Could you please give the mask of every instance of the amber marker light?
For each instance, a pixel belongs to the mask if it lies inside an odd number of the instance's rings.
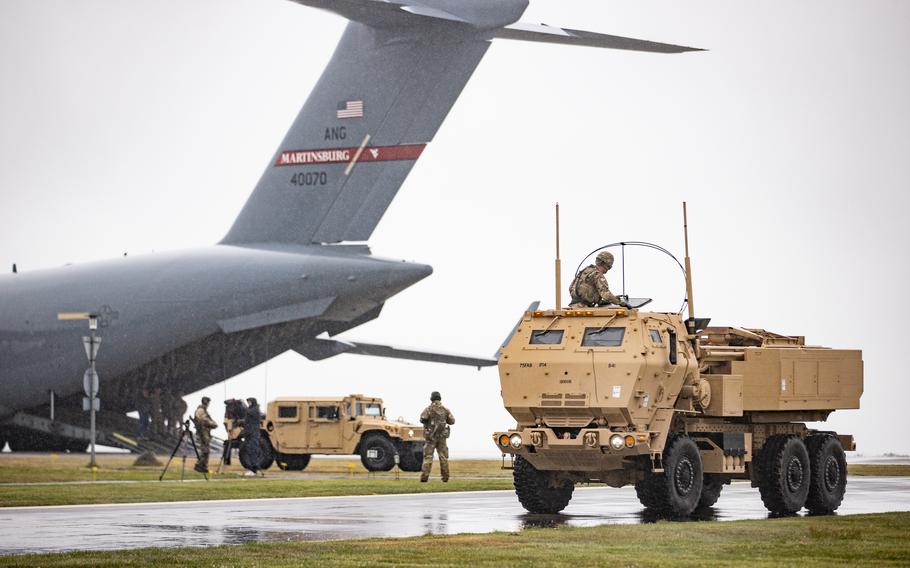
[[[635,443],[635,437],[631,435],[627,435],[626,437],[625,435],[625,443],[626,447],[630,448],[634,447]]]
[[[501,446],[506,447],[509,445],[509,437],[507,434],[503,434],[499,436],[498,441]]]

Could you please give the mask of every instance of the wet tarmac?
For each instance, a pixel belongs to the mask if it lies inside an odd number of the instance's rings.
[[[528,527],[579,526],[644,523],[656,520],[643,511],[631,487],[620,489],[594,487],[577,489],[569,507],[561,515],[530,515],[522,509],[512,491],[503,491],[402,495],[335,497],[44,507],[0,508],[0,555],[81,550],[103,550],[163,547],[207,546],[253,542],[358,539],[377,537],[402,537],[429,534],[482,533],[496,531],[518,531]],[[854,477],[849,480],[847,494],[838,515],[910,510],[910,477]],[[711,511],[692,520],[713,521],[768,518],[757,491],[744,482],[726,486],[720,500]]]

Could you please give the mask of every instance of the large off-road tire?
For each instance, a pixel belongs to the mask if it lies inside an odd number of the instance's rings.
[[[423,459],[423,444],[419,443],[403,443],[399,452],[399,467],[402,471],[411,472],[421,471]]]
[[[807,449],[800,437],[787,435],[776,435],[768,439],[758,457],[759,463],[759,489],[763,503],[770,512],[780,515],[793,514],[800,510],[806,503],[811,483],[811,466]]]
[[[370,471],[390,471],[395,465],[394,457],[396,453],[395,446],[389,438],[381,434],[367,434],[362,440],[360,446],[361,461],[365,468]]]
[[[253,452],[251,452],[251,448],[246,440],[243,441],[238,452],[241,464],[245,468],[250,470],[263,471],[268,469],[274,463],[274,454],[269,441],[265,435],[260,435],[258,445],[258,453],[255,454],[259,462],[253,465]]]
[[[809,492],[806,502],[806,508],[813,514],[829,514],[835,511],[840,505],[845,494],[847,479],[847,465],[844,451],[838,439],[830,435],[821,434],[811,436],[807,439],[806,444],[809,457],[811,476]]]
[[[537,469],[529,462],[519,455],[514,461],[513,480],[516,493],[520,502],[525,509],[532,513],[549,514],[559,513],[568,505],[572,497],[575,485],[572,481],[566,480],[557,486],[553,486],[550,475]]]
[[[303,471],[308,465],[311,458],[310,454],[277,454],[275,461],[280,469],[290,471]]]
[[[660,473],[647,472],[645,479],[636,483],[636,491],[640,501],[646,508],[663,514],[675,516],[689,516],[699,504],[703,485],[703,466],[697,446],[690,438],[680,435],[672,435],[668,440],[664,451],[663,460],[664,471]]]
[[[708,508],[713,506],[718,500],[723,488],[724,484],[728,483],[728,477],[721,474],[704,473],[703,478],[703,484],[701,496],[698,503],[698,508]]]

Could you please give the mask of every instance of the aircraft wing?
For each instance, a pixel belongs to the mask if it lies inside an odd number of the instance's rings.
[[[344,353],[441,363],[470,366],[479,368],[496,365],[497,360],[492,358],[474,357],[426,351],[342,340],[328,339],[313,339],[294,349],[299,353],[312,360],[320,360]]]
[[[679,53],[697,51],[705,51],[702,49],[624,37],[570,29],[566,29],[540,24],[532,24],[519,22],[497,30],[495,37],[497,38],[570,45],[637,51],[661,53]]]

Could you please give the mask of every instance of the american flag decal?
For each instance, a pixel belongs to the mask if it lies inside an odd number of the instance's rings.
[[[364,115],[364,104],[362,100],[357,101],[347,101],[339,104],[339,108],[337,111],[337,118],[341,119],[350,118],[362,118]]]

